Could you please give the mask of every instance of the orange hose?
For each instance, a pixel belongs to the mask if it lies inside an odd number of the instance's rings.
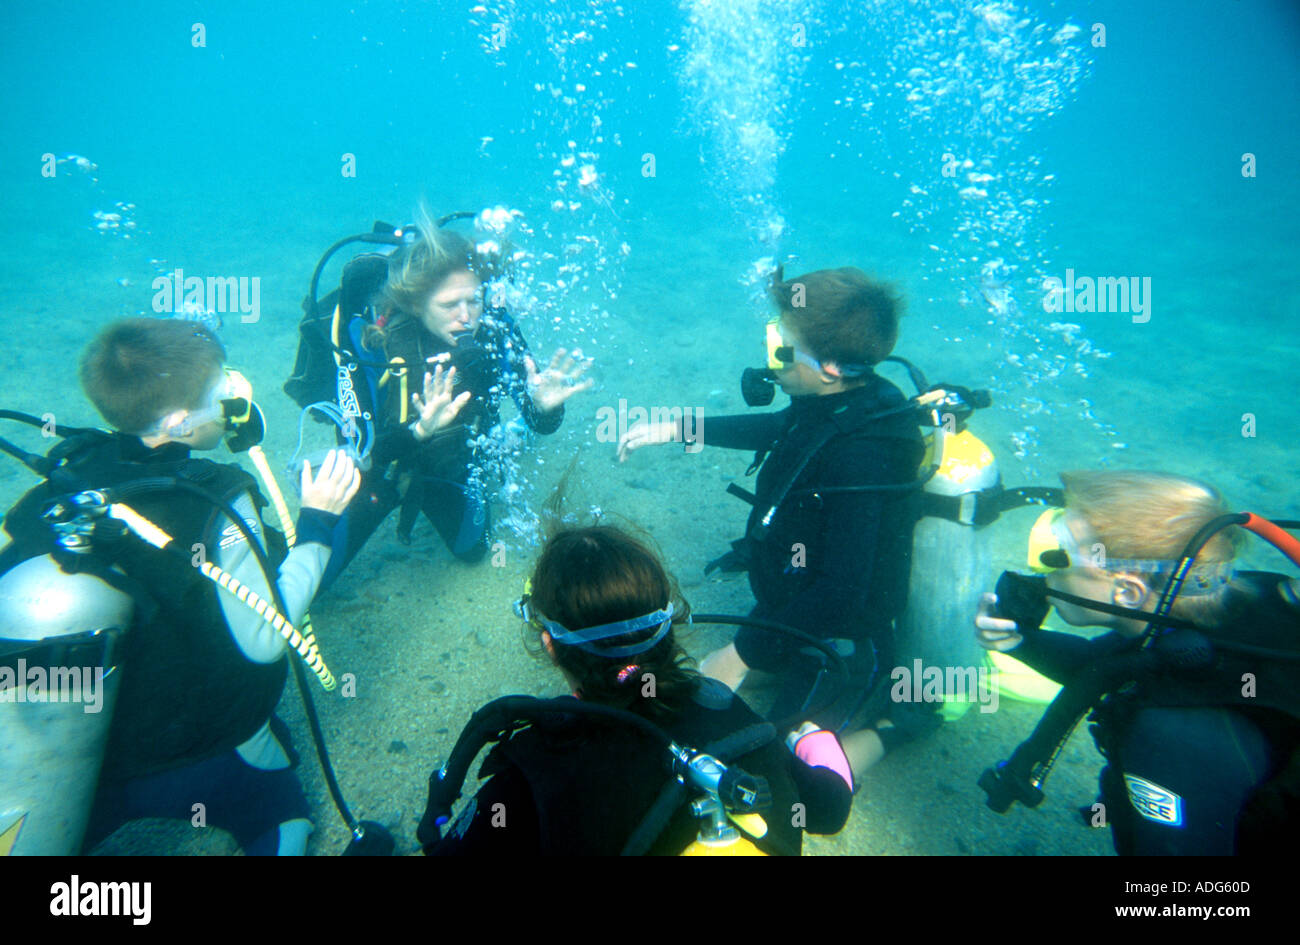
[[[1276,547],[1294,563],[1300,567],[1300,540],[1290,534],[1279,526],[1253,513],[1246,513],[1247,519],[1241,526],[1258,535]]]

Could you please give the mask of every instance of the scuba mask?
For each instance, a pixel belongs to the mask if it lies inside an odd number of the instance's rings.
[[[265,434],[265,419],[259,406],[254,402],[251,384],[241,373],[232,369],[226,369],[227,396],[222,402],[222,413],[225,418],[227,431],[226,443],[232,453],[244,452],[261,443]]]
[[[765,342],[767,357],[765,369],[747,368],[742,372],[741,386],[743,398],[746,404],[753,407],[769,406],[775,397],[775,373],[793,365],[802,353],[793,346],[786,343],[780,332],[779,319],[772,319],[765,325]],[[804,354],[802,359],[820,370],[820,364]]]
[[[1151,612],[1088,599],[1049,588],[1045,575],[1075,567],[1085,567],[1114,572],[1133,572],[1150,578],[1173,573],[1181,562],[1167,559],[1127,559],[1106,557],[1103,544],[1095,542],[1086,554],[1066,523],[1066,510],[1057,508],[1045,511],[1036,521],[1028,536],[1027,563],[1035,576],[1005,570],[996,584],[997,616],[1015,621],[1021,632],[1038,629],[1050,608],[1049,597],[1099,612],[1142,620],[1151,620]],[[1179,589],[1179,596],[1196,596],[1213,593],[1229,582],[1231,567],[1225,563],[1188,576]],[[1180,625],[1184,622],[1167,618],[1160,622],[1168,626]],[[1153,593],[1159,590],[1158,585],[1151,588]]]
[[[765,369],[746,368],[743,372],[741,383],[743,398],[748,406],[767,406],[773,401],[775,393],[775,373],[792,367],[798,362],[818,372],[824,371],[823,363],[786,339],[781,332],[779,317],[767,321],[765,328],[765,341],[767,360]],[[838,364],[841,375],[846,378],[862,377],[872,372],[869,364]]]
[[[175,437],[185,437],[197,428],[219,419],[224,419],[227,445],[234,452],[241,452],[261,443],[265,432],[265,421],[260,409],[253,400],[251,384],[244,375],[234,369],[226,368],[207,406],[185,413],[178,421],[166,426],[160,425],[158,432]]]
[[[670,600],[664,607],[649,614],[617,622],[578,629],[572,631],[540,614],[531,604],[531,578],[525,582],[523,595],[513,605],[514,615],[540,629],[545,629],[557,644],[578,647],[585,651],[602,657],[617,658],[642,654],[656,646],[666,635],[671,628],[674,608]],[[657,627],[651,637],[637,643],[619,647],[595,646],[600,641]]]
[[[1066,510],[1057,508],[1044,511],[1035,522],[1029,534],[1027,562],[1030,569],[1041,574],[1080,566],[1112,571],[1126,571],[1152,575],[1170,573],[1177,565],[1178,561],[1165,559],[1114,558],[1107,556],[1104,544],[1093,542],[1085,553],[1066,522]]]
[[[765,341],[767,353],[767,368],[773,371],[785,370],[797,363],[802,363],[816,371],[822,371],[822,364],[805,352],[787,341],[780,332],[780,319],[771,319],[766,325]]]

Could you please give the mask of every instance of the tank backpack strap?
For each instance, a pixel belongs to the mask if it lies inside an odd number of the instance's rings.
[[[190,482],[213,492],[225,503],[233,506],[240,496],[247,494],[252,498],[257,528],[262,536],[268,557],[273,566],[277,567],[287,558],[288,546],[281,532],[263,520],[263,511],[269,503],[261,491],[256,480],[241,468],[216,464],[205,460],[192,458],[178,475]],[[215,506],[210,511],[203,529],[203,535],[213,535],[223,514],[221,509]]]
[[[899,406],[872,413],[859,413],[843,408],[830,415],[822,424],[816,427],[799,459],[790,472],[780,483],[768,508],[747,537],[755,541],[764,540],[776,512],[792,493],[794,486],[807,467],[826,444],[838,436],[869,435],[870,428],[881,420],[892,418],[915,409],[912,403],[908,402]],[[872,485],[819,490],[826,492],[868,491],[875,492],[910,492],[922,487],[924,480],[914,480],[904,483]],[[754,504],[743,489],[740,497]]]
[[[358,317],[371,321],[370,304],[381,289],[387,277],[388,256],[378,253],[367,253],[348,262],[344,267],[339,288],[322,299],[317,299],[315,293],[321,269],[333,251],[351,241],[359,239],[366,242],[398,242],[392,238],[376,239],[369,234],[344,240],[330,249],[313,275],[311,291],[303,303],[304,313],[299,325],[300,342],[292,374],[284,385],[285,392],[303,408],[313,403],[335,401],[338,371],[344,358],[359,363],[361,358],[349,336],[349,324]]]
[[[780,483],[768,508],[746,537],[754,541],[764,541],[776,513],[791,491],[795,483],[820,450],[833,438],[843,432],[838,424],[832,421],[828,421],[820,426],[813,435],[811,441],[789,473]]]

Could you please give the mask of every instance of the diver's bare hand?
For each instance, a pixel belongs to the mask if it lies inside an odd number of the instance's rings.
[[[621,435],[619,442],[617,454],[620,462],[625,462],[631,452],[646,446],[676,441],[680,439],[679,424],[673,421],[663,421],[653,424],[643,421],[637,421]]]
[[[980,599],[978,613],[974,621],[977,641],[983,648],[1000,652],[1008,652],[1019,646],[1023,639],[1014,621],[995,616],[997,601],[997,595],[993,593],[983,593]]]
[[[301,484],[302,507],[316,509],[333,514],[342,514],[359,489],[361,478],[360,473],[350,456],[343,450],[331,450],[323,461],[317,474],[313,479],[310,463],[304,462],[301,475]]]
[[[582,358],[581,351],[576,349],[570,354],[564,349],[558,349],[546,370],[539,373],[535,362],[531,356],[525,358],[528,388],[533,402],[541,412],[549,412],[556,409],[575,394],[588,390],[595,384],[592,378],[583,379],[583,375],[594,364],[594,359]]]
[[[451,424],[471,397],[473,392],[467,390],[457,396],[453,396],[457,368],[451,366],[444,373],[443,364],[449,356],[428,359],[436,365],[432,374],[426,372],[424,376],[424,389],[423,398],[418,392],[412,395],[413,404],[418,416],[411,428],[418,441],[426,440],[439,430]]]

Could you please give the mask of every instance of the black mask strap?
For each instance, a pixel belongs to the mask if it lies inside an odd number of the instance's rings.
[[[1165,627],[1188,629],[1195,629],[1196,625],[1190,621],[1166,615],[1157,617],[1153,613],[1136,608],[1129,608],[1092,600],[1048,588],[1045,593],[1047,597],[1073,604],[1091,610],[1117,616],[1140,620]]]

